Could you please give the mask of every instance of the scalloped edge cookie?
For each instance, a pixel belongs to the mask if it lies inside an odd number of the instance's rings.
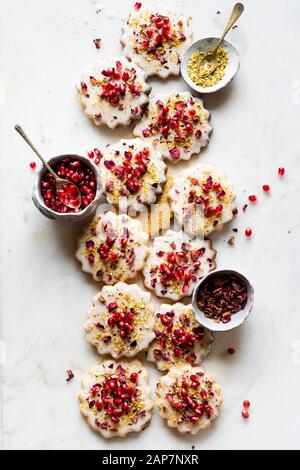
[[[80,81],[76,86],[78,99],[81,104],[86,115],[93,121],[96,126],[108,126],[111,130],[119,126],[129,126],[135,120],[141,119],[145,107],[149,101],[148,95],[151,91],[151,87],[147,82],[147,77],[144,71],[135,64],[129,61],[124,57],[111,57],[95,63],[91,72],[83,74]],[[116,86],[122,90],[116,94]],[[112,76],[106,76],[109,72]]]
[[[124,205],[139,210],[141,205],[150,205],[155,203],[158,195],[162,194],[164,184],[166,183],[166,174],[167,168],[163,160],[161,153],[154,148],[151,143],[146,143],[140,138],[134,139],[123,139],[118,143],[114,145],[106,147],[103,158],[100,163],[100,171],[104,190],[108,202],[118,207]]]
[[[159,313],[156,314],[155,329],[156,338],[150,346],[148,350],[147,360],[156,363],[159,370],[166,371],[174,367],[178,367],[183,364],[187,364],[198,365],[211,351],[211,345],[214,340],[212,333],[204,327],[196,320],[192,305],[185,305],[181,303],[177,303],[173,305],[162,304],[158,310]]]
[[[137,433],[145,429],[151,419],[154,404],[152,402],[150,389],[148,385],[148,373],[139,360],[123,360],[118,362],[113,360],[108,360],[91,369],[89,373],[84,376],[82,380],[82,388],[78,395],[81,413],[86,419],[90,427],[95,431],[101,434],[103,438],[119,437],[123,437],[132,432]],[[92,396],[91,391],[98,384],[102,384],[101,380],[104,375],[110,377],[112,374],[118,376],[120,366],[126,373],[127,382],[131,382],[129,378],[131,374],[138,374],[137,384],[141,383],[139,389],[140,393],[135,412],[132,417],[132,421],[130,421],[130,415],[125,414],[126,419],[123,423],[120,417],[115,419],[120,421],[113,423],[104,412],[105,408],[103,404],[99,410],[94,402],[102,400],[100,391]],[[103,425],[106,420],[108,424],[104,428]],[[135,423],[136,417],[136,413],[138,417]],[[118,409],[117,404],[114,408]]]
[[[171,163],[176,164],[182,161],[187,161],[191,159],[193,155],[199,154],[201,149],[208,146],[211,134],[213,129],[210,123],[210,112],[204,108],[203,100],[199,98],[195,98],[188,92],[179,92],[174,90],[169,93],[165,94],[160,93],[151,99],[149,104],[142,119],[136,126],[134,130],[134,135],[152,143]]]
[[[149,254],[143,271],[145,287],[155,292],[156,296],[162,298],[168,298],[175,302],[187,297],[191,296],[198,281],[216,268],[215,258],[217,253],[213,250],[211,241],[198,239],[190,240],[184,233],[168,230],[164,236],[155,238],[153,245],[149,250]],[[174,264],[175,268],[174,271],[170,271],[170,264]],[[176,253],[175,264],[170,260]],[[181,269],[188,264],[188,269]],[[161,282],[162,277],[166,282]],[[170,285],[166,285],[169,281]],[[205,263],[203,267],[203,260]]]
[[[218,418],[220,413],[219,411],[223,402],[221,394],[221,388],[217,385],[213,376],[199,367],[194,367],[187,365],[171,369],[169,373],[161,378],[156,388],[157,404],[160,416],[165,419],[168,427],[177,429],[178,432],[182,434],[188,433],[192,435],[196,434],[201,430],[208,428],[214,420]],[[191,382],[190,377],[196,377],[200,384],[198,388],[182,387],[183,380],[188,380],[188,382],[195,384],[195,382]],[[189,391],[193,389],[193,396],[192,401],[188,405],[186,396],[178,396],[182,389]],[[206,394],[208,400],[204,400],[198,391],[200,387]],[[191,406],[193,401],[197,404],[197,414]],[[174,386],[179,387],[178,394],[173,394]],[[195,422],[191,422],[188,416],[195,416]],[[211,409],[206,413],[206,405]],[[184,408],[180,407],[180,403],[184,403]],[[193,415],[187,415],[187,412],[193,412]],[[184,410],[184,414],[180,411]],[[175,395],[176,401],[174,399]]]
[[[121,43],[123,47],[123,54],[142,68],[143,68],[148,76],[156,75],[160,78],[165,79],[172,75],[178,76],[180,73],[180,66],[183,55],[190,45],[193,37],[193,33],[190,27],[190,19],[179,13],[169,8],[162,6],[155,6],[153,7],[146,7],[130,13],[122,28],[122,32]],[[163,26],[159,30],[160,24],[158,21],[151,24],[151,15],[160,15],[169,18],[171,23],[171,31],[164,32],[169,26]],[[158,50],[156,44],[156,40],[164,36],[158,31],[161,31],[169,37],[172,42],[162,42],[162,47]],[[137,29],[143,23],[141,30],[145,34],[140,38]],[[174,35],[173,40],[170,35]]]
[[[110,354],[114,359],[125,357],[134,357],[140,352],[146,350],[155,337],[154,329],[155,323],[154,308],[151,302],[151,295],[143,290],[136,284],[130,285],[120,282],[113,286],[106,286],[98,293],[93,302],[93,306],[88,315],[88,319],[85,324],[85,328],[87,341],[95,347],[100,355]],[[124,313],[125,317],[121,317],[119,313]]]
[[[142,229],[140,222],[131,218],[124,214],[118,216],[112,212],[106,212],[108,213],[96,215],[92,221],[88,224],[79,240],[76,253],[76,257],[81,264],[83,272],[91,274],[96,282],[102,281],[109,285],[113,285],[120,281],[126,281],[135,278],[136,274],[143,269],[148,251],[148,246],[149,236]]]
[[[199,164],[198,166],[183,171],[180,177],[174,179],[172,187],[169,192],[169,198],[174,215],[180,227],[189,235],[193,237],[199,235],[209,236],[212,232],[222,230],[225,224],[229,223],[234,217],[236,209],[235,201],[236,196],[233,192],[232,186],[224,172],[216,169],[212,166]]]

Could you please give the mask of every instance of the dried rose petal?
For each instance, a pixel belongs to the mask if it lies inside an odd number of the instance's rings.
[[[176,148],[174,148],[169,151],[171,157],[174,158],[180,158],[180,149]]]
[[[93,41],[95,45],[96,49],[100,49],[101,47],[102,40],[99,38],[94,39]]]
[[[248,300],[248,295],[246,283],[234,275],[228,275],[220,274],[209,278],[202,285],[198,298],[198,307],[204,312],[205,316],[219,323],[229,323],[231,320],[231,316],[239,312],[245,308]],[[234,353],[231,347],[229,354]]]
[[[67,374],[68,376],[66,380],[68,382],[69,382],[74,378],[74,374],[73,374],[72,370],[68,369],[70,370],[67,370]]]

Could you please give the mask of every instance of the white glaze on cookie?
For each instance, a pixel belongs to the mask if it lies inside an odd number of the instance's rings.
[[[206,165],[198,165],[196,167],[183,171],[181,176],[174,179],[172,187],[169,193],[169,197],[175,217],[180,226],[190,236],[202,235],[206,236],[217,230],[221,231],[224,225],[232,220],[236,211],[235,201],[236,197],[233,191],[232,186],[224,172],[215,169],[214,167]]]
[[[214,377],[199,367],[193,367],[189,365],[183,365],[176,368],[172,368],[169,373],[161,378],[156,390],[157,398],[157,405],[161,416],[166,420],[167,424],[170,428],[176,428],[181,434],[188,433],[195,436],[199,431],[209,427],[212,421],[219,417],[219,410],[222,404],[221,389],[216,383]]]
[[[210,240],[197,239],[191,240],[181,232],[175,232],[170,230],[162,237],[157,237],[154,241],[145,265],[144,272],[145,286],[149,289],[153,290],[158,297],[167,298],[177,301],[185,297],[191,296],[198,281],[205,276],[216,267],[215,262],[216,253],[212,248]]]
[[[174,305],[168,305],[164,304],[160,306],[159,311],[156,315],[155,330],[156,339],[151,345],[148,351],[147,359],[152,362],[156,363],[159,370],[166,371],[184,364],[196,365],[201,363],[204,358],[210,353],[213,340],[212,334],[207,330],[196,320],[192,305],[185,305],[178,303]]]
[[[125,360],[118,362],[111,360],[107,360],[100,365],[93,368],[82,380],[82,388],[78,396],[80,403],[80,410],[83,415],[92,429],[100,433],[104,438],[119,437],[124,437],[129,433],[142,431],[146,427],[152,416],[153,405],[148,384],[148,374],[146,370],[138,360]]]
[[[198,154],[202,148],[208,145],[212,128],[210,124],[210,114],[203,106],[203,101],[194,97],[188,92],[184,92],[180,93],[174,90],[168,94],[158,94],[151,100],[142,120],[136,127],[134,131],[134,135],[143,138],[147,141],[151,141],[156,148],[169,160],[173,163],[189,160],[194,154]]]
[[[77,87],[78,98],[89,118],[92,119],[97,126],[106,125],[110,128],[113,129],[120,125],[127,126],[133,121],[141,118],[145,106],[149,102],[148,95],[152,89],[147,82],[145,72],[122,56],[121,58],[108,58],[95,64],[92,71],[82,75],[81,80]]]
[[[104,190],[109,203],[118,206],[125,200],[127,206],[132,207],[138,210],[140,204],[154,204],[156,200],[157,194],[162,194],[162,186],[166,181],[166,167],[160,152],[154,149],[151,143],[146,143],[141,139],[131,139],[129,140],[122,140],[117,144],[106,148],[103,159],[101,160],[100,169]]]
[[[110,354],[114,359],[118,359],[122,357],[132,357],[136,355],[141,351],[145,351],[155,337],[154,330],[155,320],[154,313],[154,309],[151,303],[151,295],[141,290],[138,285],[128,285],[121,282],[113,286],[105,286],[102,290],[95,298],[93,302],[93,306],[88,315],[88,319],[85,325],[88,341],[97,348],[99,354]]]
[[[180,71],[181,61],[184,53],[190,45],[192,41],[193,34],[190,28],[190,20],[181,14],[163,7],[154,7],[152,8],[144,8],[138,11],[131,12],[124,25],[121,41],[124,48],[124,55],[145,70],[148,76],[157,75],[162,78],[166,78],[171,75],[179,75]]]
[[[125,215],[118,216],[111,212],[103,214],[97,215],[91,223],[87,225],[79,241],[79,245],[76,254],[77,259],[81,262],[83,271],[87,273],[92,274],[95,281],[102,281],[107,284],[112,285],[120,281],[124,282],[135,277],[138,271],[143,269],[148,251],[147,243],[148,245],[149,236],[142,230],[140,222]]]

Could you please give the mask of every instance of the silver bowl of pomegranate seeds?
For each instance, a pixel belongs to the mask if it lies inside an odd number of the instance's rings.
[[[72,223],[73,222],[80,222],[85,220],[92,216],[96,210],[103,191],[99,172],[94,162],[89,158],[76,155],[63,155],[50,159],[48,162],[52,169],[61,177],[67,179],[76,184],[80,191],[82,203],[80,208],[76,209],[70,209],[63,205],[56,194],[55,185],[55,181],[52,175],[43,167],[37,172],[34,180],[33,193],[33,201],[36,206],[43,215],[50,219]]]
[[[239,327],[244,323],[252,311],[254,304],[254,290],[251,284],[247,278],[238,272],[231,270],[219,270],[213,272],[200,281],[194,290],[193,299],[193,306],[197,320],[205,327],[212,331],[228,331]]]

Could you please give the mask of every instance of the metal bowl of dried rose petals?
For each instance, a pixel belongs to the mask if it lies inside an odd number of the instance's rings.
[[[81,222],[86,220],[93,215],[96,210],[103,192],[100,176],[96,165],[90,158],[74,155],[62,155],[51,159],[48,163],[59,177],[67,179],[76,184],[81,194],[81,206],[77,209],[72,209],[62,204],[56,193],[55,181],[53,176],[43,167],[36,173],[33,188],[33,201],[39,211],[49,219],[72,223],[73,222]]]
[[[254,305],[254,290],[251,284],[247,278],[238,272],[231,270],[219,270],[212,273],[199,282],[194,291],[193,298],[193,306],[197,320],[205,327],[213,331],[228,331],[236,328],[242,325],[251,313]]]

